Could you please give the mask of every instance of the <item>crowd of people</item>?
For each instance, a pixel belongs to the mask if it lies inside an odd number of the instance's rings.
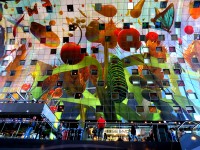
[[[44,139],[50,135],[45,134],[47,133],[50,134],[47,132],[47,123],[45,118],[40,121],[37,120],[36,116],[34,116],[29,122],[28,126],[22,136],[22,138],[27,139],[29,138],[34,139]],[[117,140],[118,141],[126,141],[135,142],[139,141],[144,142],[150,142],[159,141],[157,135],[153,134],[156,133],[154,128],[150,128],[149,133],[145,133],[145,135],[138,135],[136,131],[138,127],[134,124],[132,124],[130,129],[128,131],[127,135],[119,136]],[[61,122],[60,123],[55,133],[54,131],[55,138],[53,139],[64,140],[84,140],[83,135],[84,129],[82,128],[69,128],[65,123]],[[104,116],[100,116],[97,121],[95,126],[94,124],[91,135],[91,139],[93,140],[108,141],[110,135],[107,135],[107,134],[104,130],[106,126],[106,120],[102,117]],[[170,130],[166,130],[167,141],[176,142],[178,142],[180,137],[184,135],[185,134],[184,130],[181,129],[177,131],[172,128],[168,129]],[[85,131],[86,131],[87,134],[87,128]]]

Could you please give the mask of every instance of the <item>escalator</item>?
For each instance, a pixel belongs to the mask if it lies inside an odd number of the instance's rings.
[[[170,136],[168,132],[168,126],[166,125],[153,125],[153,129],[155,141],[158,142],[170,142],[171,140],[170,141]]]

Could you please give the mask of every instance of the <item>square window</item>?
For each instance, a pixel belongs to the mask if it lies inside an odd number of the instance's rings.
[[[134,5],[134,3],[130,2],[128,2],[128,9],[133,9]]]
[[[171,40],[174,41],[178,40],[178,36],[176,34],[172,34],[171,36]]]
[[[170,84],[168,80],[162,80],[162,85],[165,86],[170,86]]]
[[[132,69],[132,75],[138,75],[138,69]]]
[[[161,1],[160,4],[160,8],[166,8],[167,6],[167,1]]]
[[[98,81],[97,84],[99,86],[104,86],[104,81]]]
[[[74,10],[74,9],[73,5],[67,5],[67,11],[69,12],[73,12]]]
[[[156,113],[157,111],[156,107],[154,106],[149,106],[149,112],[152,113]]]
[[[128,93],[128,97],[126,98],[130,99],[134,99],[134,93]]]
[[[143,47],[141,51],[141,53],[149,53],[149,47]]]
[[[10,45],[14,45],[15,43],[15,39],[10,39]]]
[[[103,106],[96,106],[96,112],[103,112],[104,110]]]
[[[7,72],[8,71],[2,71],[0,74],[0,76],[6,76]]]
[[[155,22],[155,28],[161,28],[161,22]]]
[[[63,43],[68,43],[69,41],[69,37],[63,37]]]
[[[10,76],[14,76],[16,72],[15,70],[11,70],[10,72]]]
[[[192,106],[186,106],[186,111],[189,113],[195,113],[194,107]]]
[[[142,29],[148,29],[149,27],[149,22],[143,22],[142,25]]]
[[[149,93],[149,96],[151,101],[155,101],[159,100],[159,98],[157,94],[158,93]]]
[[[144,60],[144,64],[149,64],[151,62],[149,58],[145,58]]]
[[[105,24],[99,24],[99,30],[105,30]]]
[[[112,64],[117,64],[119,60],[118,58],[112,58],[111,61]]]
[[[23,55],[22,54],[22,50],[17,50],[17,56]]]
[[[64,112],[64,105],[59,105],[57,109],[57,112]]]
[[[38,87],[42,87],[43,83],[43,81],[38,81],[37,86]]]
[[[25,60],[20,60],[20,65],[25,65]]]
[[[177,113],[182,113],[182,110],[180,106],[173,106],[173,110]]]
[[[86,54],[87,50],[86,48],[81,48],[81,54]]]
[[[37,60],[31,60],[30,66],[31,65],[36,65],[37,64]]]
[[[71,73],[71,75],[78,75],[78,70],[72,70]]]
[[[91,49],[93,54],[94,53],[98,53],[99,52],[99,48],[97,47],[93,47]]]
[[[22,38],[20,43],[22,44],[26,44],[27,41],[26,38]]]
[[[60,87],[63,85],[63,81],[57,81],[57,86]]]
[[[198,34],[194,34],[194,40],[200,40],[200,35]]]
[[[11,54],[11,50],[6,50],[6,53],[4,54],[9,55]]]
[[[199,63],[198,58],[194,57],[192,59],[192,63]]]
[[[69,25],[69,31],[75,31],[75,26],[73,25]]]
[[[130,47],[130,52],[132,53],[136,53],[136,49],[132,47]]]
[[[184,58],[178,58],[178,62],[181,63],[185,63],[185,62]]]
[[[7,60],[3,60],[2,62],[2,66],[7,66],[9,61]]]
[[[163,58],[158,58],[157,61],[158,59],[158,63],[165,63],[165,59]]]
[[[142,72],[143,75],[150,75],[150,71],[147,69],[143,69]]]
[[[29,26],[24,26],[23,29],[24,32],[29,32]]]
[[[130,64],[131,60],[128,58],[124,58],[124,63],[126,64]]]
[[[195,0],[193,6],[193,8],[199,8],[200,6],[200,1],[197,1]]]
[[[6,30],[7,28],[7,33],[12,33],[12,27],[7,27]]]
[[[163,73],[169,75],[170,74],[170,70],[168,69],[163,69]]]
[[[133,41],[133,36],[129,35],[126,36],[126,41],[131,42]]]
[[[156,52],[162,52],[162,47],[156,47]]]
[[[11,99],[12,95],[11,94],[13,93],[7,93],[4,98],[7,99]]]
[[[111,94],[111,98],[112,100],[116,100],[119,99],[119,93],[117,92],[112,92]]]
[[[181,73],[181,70],[179,69],[174,69],[174,73],[178,75],[182,74]]]
[[[40,42],[41,44],[45,44],[46,42],[46,38],[40,38]]]
[[[16,7],[17,13],[19,14],[23,14],[24,11],[23,11],[22,7]]]
[[[177,69],[181,69],[181,65],[178,63],[174,63],[174,68]]]
[[[98,70],[91,70],[91,75],[98,75]]]
[[[188,98],[192,100],[197,99],[199,98],[197,96],[196,93],[188,93]]]
[[[6,81],[4,85],[4,87],[10,87],[12,83],[12,81]]]
[[[176,52],[176,50],[174,46],[170,46],[169,48],[169,52]]]
[[[144,112],[144,107],[142,106],[136,106],[136,110],[139,114],[140,113]]]
[[[145,41],[146,40],[146,36],[144,35],[140,35],[140,41]]]
[[[130,29],[130,23],[124,23],[123,25],[123,29]]]
[[[48,25],[46,27],[46,32],[51,32],[52,30],[51,31],[51,27],[52,26]]]
[[[177,82],[178,86],[185,86],[184,81],[182,80],[178,80]]]
[[[48,13],[52,13],[53,11],[53,7],[51,6],[46,6],[46,12]]]
[[[95,10],[97,11],[101,11],[102,9],[102,4],[100,3],[95,3]]]
[[[147,80],[147,84],[150,86],[153,86],[154,84],[155,83],[151,80]]]
[[[83,95],[81,94],[83,93],[75,93],[74,96],[75,99],[81,99]]]
[[[111,36],[105,36],[105,42],[110,42],[111,40]]]
[[[175,28],[181,28],[181,22],[175,22]]]
[[[164,41],[165,39],[165,35],[159,35],[158,38],[159,41]]]
[[[166,99],[172,100],[173,98],[173,97],[172,93],[165,93]]]
[[[54,70],[47,70],[46,74],[48,75],[52,75],[53,71]]]
[[[140,77],[138,76],[135,77],[131,79],[132,84],[136,85],[140,85]]]
[[[50,54],[56,54],[57,53],[57,49],[51,49],[50,52]]]

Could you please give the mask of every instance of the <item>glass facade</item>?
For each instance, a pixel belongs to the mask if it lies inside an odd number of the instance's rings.
[[[129,0],[62,0],[18,0],[14,1],[0,2],[0,101],[16,102],[22,100],[43,101],[48,104],[59,119],[70,120],[95,120],[102,114],[107,120],[136,121],[157,121],[172,120],[176,121],[195,120],[200,121],[200,97],[199,93],[200,85],[200,38],[200,29],[199,25],[200,9],[198,1],[192,1],[180,0],[176,1],[144,0],[135,1]]]

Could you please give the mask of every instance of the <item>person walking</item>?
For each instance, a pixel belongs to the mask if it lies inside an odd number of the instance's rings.
[[[30,135],[33,129],[35,128],[36,124],[36,116],[34,116],[32,120],[31,119],[30,124],[25,133],[24,138],[25,139],[30,138]]]
[[[104,129],[106,125],[106,121],[101,115],[100,117],[97,121],[98,135],[98,140],[100,140],[100,138],[103,139],[103,135]]]
[[[37,138],[39,134],[39,140],[43,134],[43,133],[46,129],[46,120],[44,117],[42,121],[39,125],[35,139],[37,139]],[[43,136],[43,138],[44,138],[44,137]]]
[[[131,134],[131,141],[134,141],[135,138],[138,142],[138,139],[136,135],[136,129],[134,125],[131,126],[131,132],[130,130]]]

